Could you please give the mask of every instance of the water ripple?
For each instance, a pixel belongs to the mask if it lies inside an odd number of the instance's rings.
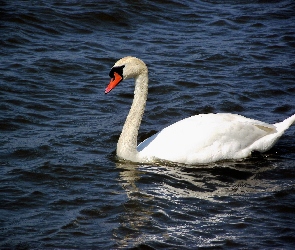
[[[103,93],[109,81],[108,72],[117,59],[127,55],[138,56],[148,64],[150,83],[148,101],[139,134],[139,142],[168,125],[183,118],[200,113],[223,112],[237,113],[268,122],[278,122],[294,113],[294,80],[295,10],[293,1],[210,1],[154,1],[150,2],[120,1],[89,1],[43,2],[3,1],[0,10],[1,21],[0,82],[0,169],[1,239],[0,248],[7,249],[79,248],[112,249],[146,248],[151,249],[236,248],[293,248],[295,229],[291,222],[294,216],[294,127],[290,129],[272,150],[263,154],[254,154],[249,159],[196,166],[177,166],[160,163],[156,165],[141,165],[120,161],[115,154],[116,144],[133,97],[133,81],[124,81],[109,96]]]

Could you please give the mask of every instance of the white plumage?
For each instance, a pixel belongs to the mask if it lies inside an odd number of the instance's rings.
[[[135,78],[135,85],[134,100],[127,118],[117,145],[117,155],[124,159],[136,162],[153,162],[160,160],[188,164],[206,163],[229,159],[238,159],[248,157],[254,151],[264,152],[270,149],[283,134],[285,130],[295,122],[295,114],[282,122],[271,125],[263,122],[247,118],[239,115],[223,113],[215,114],[202,114],[190,117],[177,122],[167,127],[144,141],[137,146],[137,139],[138,131],[144,111],[148,89],[148,70],[146,66],[140,59],[133,57],[126,57],[121,59],[115,64],[110,73],[112,79],[105,92],[106,93],[110,92],[120,81],[130,78]]]

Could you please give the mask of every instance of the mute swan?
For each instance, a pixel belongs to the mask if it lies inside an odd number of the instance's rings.
[[[117,156],[121,158],[135,162],[146,163],[162,160],[176,163],[193,164],[214,162],[227,159],[238,159],[250,156],[252,151],[264,152],[270,149],[283,134],[295,121],[295,114],[282,122],[271,125],[263,122],[247,118],[239,115],[224,113],[195,115],[177,122],[165,128],[161,131],[142,142],[137,147],[137,139],[138,133],[145,107],[148,90],[148,69],[143,61],[135,57],[128,56],[121,59],[115,63],[109,74],[111,80],[105,91],[106,95],[123,80],[130,78],[135,78],[135,87],[133,103],[127,117],[117,144]]]

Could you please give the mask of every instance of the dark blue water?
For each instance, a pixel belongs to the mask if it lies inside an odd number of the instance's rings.
[[[295,113],[295,1],[179,1],[17,1],[1,1],[0,14],[0,146],[0,249],[203,249],[293,249],[295,240],[295,128],[291,127],[272,150],[263,154],[255,154],[248,159],[197,166],[151,165],[139,165],[118,161],[115,155],[116,144],[133,97],[133,81],[125,81],[107,96],[103,93],[109,81],[108,71],[119,58],[129,55],[136,56],[145,61],[149,68],[150,82],[148,102],[139,135],[143,138],[178,120],[194,114],[213,112],[230,112],[272,123],[280,121]]]

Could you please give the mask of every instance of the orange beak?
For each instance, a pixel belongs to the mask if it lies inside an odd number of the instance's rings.
[[[109,84],[105,90],[105,94],[109,93],[109,92],[117,86],[122,80],[123,79],[121,75],[116,72],[114,72],[114,76],[115,77],[111,78],[111,80]]]

